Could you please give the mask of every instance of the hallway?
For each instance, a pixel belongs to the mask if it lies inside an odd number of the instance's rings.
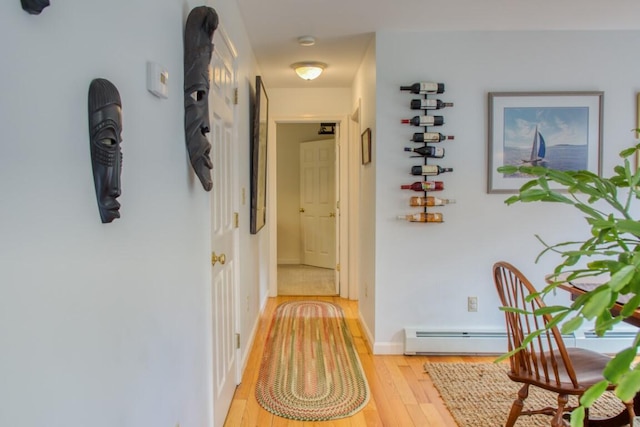
[[[453,362],[478,362],[492,360],[496,357],[420,356],[386,355],[372,356],[358,320],[358,302],[335,297],[277,297],[269,299],[264,311],[241,383],[237,388],[224,427],[248,426],[275,427],[279,426],[296,427],[328,426],[337,427],[369,427],[376,426],[393,427],[458,427],[442,401],[428,376],[423,371],[423,363],[430,361]],[[259,372],[265,338],[273,315],[277,306],[286,301],[307,299],[329,301],[341,306],[344,311],[359,357],[366,375],[371,393],[370,400],[364,409],[351,417],[330,421],[320,422],[298,421],[282,418],[269,413],[259,405],[255,397],[255,388]]]

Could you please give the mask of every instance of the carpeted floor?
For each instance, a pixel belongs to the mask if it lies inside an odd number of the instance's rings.
[[[335,282],[335,271],[331,269],[322,268],[298,264],[293,265],[285,264],[280,264],[278,267],[278,295],[329,296],[336,295]]]
[[[508,413],[520,387],[505,375],[508,368],[505,364],[481,363],[425,363],[425,371],[431,379],[460,427],[502,427],[506,421]],[[624,405],[610,393],[600,399],[591,409],[591,416],[608,416],[616,414],[624,409]],[[549,406],[555,407],[557,403],[557,394],[547,392],[531,386],[529,396],[525,401],[525,409]],[[549,425],[550,417],[542,415],[520,416],[516,423],[516,427],[540,427]],[[571,397],[571,404],[576,405],[578,401]]]
[[[369,388],[341,308],[333,303],[318,301],[290,301],[278,306],[267,335],[256,388],[256,398],[259,404],[268,411],[281,417],[297,420],[320,421],[348,417],[361,410],[369,400]]]

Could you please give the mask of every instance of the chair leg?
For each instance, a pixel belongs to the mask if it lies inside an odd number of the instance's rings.
[[[529,384],[524,384],[518,392],[518,396],[513,403],[509,413],[507,421],[504,427],[513,427],[517,419],[522,411],[524,405],[524,401],[528,396]]]
[[[634,427],[635,416],[636,416],[634,408],[634,402],[632,399],[631,401],[625,402],[624,403],[626,407],[628,415],[629,415],[629,426]]]
[[[558,406],[556,412],[551,421],[551,427],[563,427],[568,425],[563,418],[564,411],[567,404],[569,400],[568,394],[558,394]]]

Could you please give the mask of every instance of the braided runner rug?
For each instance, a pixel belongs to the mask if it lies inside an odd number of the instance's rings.
[[[335,304],[319,301],[291,301],[278,306],[267,337],[256,388],[256,398],[260,405],[273,414],[290,419],[309,421],[329,420],[351,416],[363,408],[369,399],[369,389],[341,308]]]

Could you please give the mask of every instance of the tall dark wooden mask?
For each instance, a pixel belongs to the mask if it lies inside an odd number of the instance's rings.
[[[210,191],[213,185],[211,177],[212,162],[209,156],[211,147],[206,135],[210,130],[208,99],[210,85],[209,66],[213,50],[212,37],[218,25],[218,15],[214,9],[206,6],[195,7],[190,13],[185,24],[184,45],[184,94],[185,116],[185,137],[191,165],[206,191]]]
[[[88,101],[90,148],[93,173],[97,202],[102,223],[109,223],[120,216],[119,209],[121,204],[116,200],[121,194],[120,176],[122,167],[121,138],[122,124],[121,101],[119,93],[115,86],[108,80],[99,78],[92,81],[89,88]]]
[[[49,0],[21,0],[22,8],[30,14],[34,14],[36,15],[40,14],[42,10],[46,7],[50,5]]]

